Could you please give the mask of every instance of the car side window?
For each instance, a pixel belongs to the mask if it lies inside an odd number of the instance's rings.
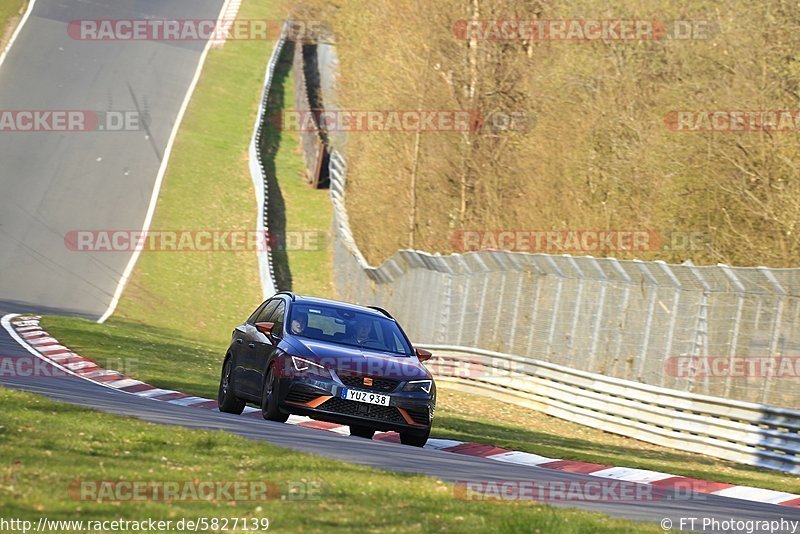
[[[268,303],[270,301],[264,301],[263,303],[259,305],[256,309],[246,321],[246,323],[254,324],[259,314],[264,308]]]
[[[270,317],[276,308],[282,301],[280,300],[272,300],[258,315],[256,322],[267,322],[271,321]]]
[[[274,323],[273,332],[277,337],[282,337],[283,331],[285,311],[286,311],[286,306],[284,301],[280,300],[278,306],[272,312],[268,321]]]

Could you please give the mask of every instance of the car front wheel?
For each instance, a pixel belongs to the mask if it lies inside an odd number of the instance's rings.
[[[430,429],[425,430],[427,431],[421,432],[400,432],[400,440],[402,444],[407,445],[418,447],[423,447],[427,441],[430,433]]]
[[[261,404],[262,417],[267,420],[281,422],[286,422],[290,414],[281,412],[278,406],[278,381],[274,370],[274,366],[270,366],[263,388]]]
[[[362,438],[372,439],[375,432],[373,428],[368,427],[359,425],[350,425],[350,435]]]

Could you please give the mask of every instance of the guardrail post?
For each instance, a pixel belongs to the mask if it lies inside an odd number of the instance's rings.
[[[675,328],[677,319],[682,288],[681,284],[671,267],[661,260],[657,260],[656,263],[669,278],[674,287],[673,296],[667,335],[665,341],[665,363],[666,365],[666,358],[673,357],[672,350]],[[660,385],[665,386],[666,375],[665,369],[662,367]]]
[[[608,278],[596,258],[589,256],[586,261],[593,266],[601,280],[600,291],[598,297],[598,303],[592,329],[592,335],[590,348],[589,361],[587,370],[591,372],[597,372],[596,366],[597,348],[602,328],[602,321],[604,314],[604,309],[608,283]]]
[[[779,295],[778,300],[777,309],[773,318],[772,332],[770,338],[769,357],[773,358],[779,353],[778,346],[780,339],[780,327],[783,315],[785,300],[787,293],[775,276],[767,267],[761,266],[757,268],[765,277],[770,283],[775,291]],[[772,376],[766,376],[762,396],[761,402],[766,404],[770,393],[772,382],[776,379]]]
[[[736,297],[737,301],[736,309],[728,354],[728,369],[731,369],[738,349],[738,345],[744,302],[744,293],[746,289],[735,273],[729,266],[721,263],[717,265],[730,281],[736,289],[737,293]],[[730,393],[732,384],[732,373],[729,372],[726,378],[724,393],[727,397]]]
[[[451,319],[451,314],[453,305],[452,298],[453,272],[448,272],[444,274],[445,278],[445,285],[442,297],[442,301],[439,330],[437,337],[440,343],[445,343],[448,329],[452,328]]]
[[[582,303],[583,287],[586,282],[583,273],[578,264],[575,257],[567,255],[568,260],[578,275],[576,296],[572,322],[566,352],[566,357],[570,363],[570,365],[574,365],[574,340],[577,333],[581,305]]]
[[[610,263],[614,269],[624,280],[623,297],[620,307],[620,321],[617,329],[616,344],[613,354],[615,358],[619,358],[621,354],[623,334],[625,330],[625,321],[630,295],[631,278],[622,267],[619,261],[615,258],[609,258]]]
[[[480,274],[483,278],[481,286],[481,290],[477,306],[478,308],[477,313],[476,326],[473,331],[474,336],[471,346],[478,346],[480,338],[481,325],[483,320],[483,316],[485,305],[488,282],[488,269],[480,253],[476,253],[474,256],[477,262],[481,264],[482,270]]]
[[[695,325],[695,332],[692,356],[697,357],[708,357],[708,301],[710,286],[698,269],[694,265],[688,267],[690,271],[704,288],[702,293],[701,300]],[[694,386],[695,380],[693,375],[688,380],[688,386],[690,391],[694,391]],[[704,378],[704,384],[707,390],[709,377],[706,375]]]
[[[557,275],[557,280],[556,293],[554,301],[554,306],[552,313],[546,348],[546,354],[549,358],[552,353],[552,349],[555,338],[555,333],[560,306],[561,294],[563,285],[564,275],[555,262],[552,256],[548,255],[546,259],[554,271]]]
[[[464,278],[464,283],[460,301],[461,310],[460,317],[458,338],[456,342],[459,345],[465,345],[464,340],[464,326],[466,318],[467,305],[467,301],[470,288],[470,284],[471,278],[470,273],[466,272],[466,265],[462,256],[460,259],[463,267],[461,271]]]
[[[526,355],[531,356],[533,349],[532,347],[535,330],[535,326],[537,319],[539,309],[541,306],[541,301],[540,303],[542,281],[544,277],[542,273],[538,273],[535,279],[535,293],[532,302],[532,310],[527,342],[527,346]]]
[[[492,350],[497,350],[500,320],[502,314],[501,311],[502,306],[501,305],[505,290],[506,280],[509,271],[506,264],[503,252],[493,252],[492,255],[496,261],[500,264],[502,270],[500,272],[500,287],[496,292],[497,300],[497,304],[494,315],[494,323],[492,331]],[[488,271],[486,274],[486,280],[488,283]]]
[[[526,277],[524,269],[519,269],[517,272],[518,279],[515,294],[512,315],[512,322],[507,346],[510,353],[514,347],[514,341],[516,338],[520,312],[519,311],[523,285]],[[515,263],[515,266],[519,267],[514,260],[511,261]]]
[[[644,329],[642,336],[640,352],[634,375],[639,381],[643,381],[642,374],[647,356],[649,346],[649,342],[654,314],[657,294],[657,281],[641,260],[632,260],[635,262],[643,276],[648,280],[650,292],[648,300],[648,309],[645,321]]]

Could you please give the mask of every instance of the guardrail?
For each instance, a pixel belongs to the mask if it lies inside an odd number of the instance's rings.
[[[266,68],[264,85],[262,91],[262,96],[257,113],[254,131],[249,147],[248,154],[250,173],[256,195],[258,209],[257,228],[258,235],[269,235],[269,224],[268,217],[269,185],[265,167],[262,158],[262,134],[265,125],[271,87],[275,69],[288,36],[289,26],[288,22],[283,25],[281,34],[276,42]],[[267,248],[258,252],[259,276],[261,281],[263,298],[265,299],[273,295],[277,290],[277,284],[274,275],[271,250]]]
[[[306,75],[305,52],[305,46],[311,46],[314,53],[316,52],[316,45],[306,45],[301,41],[296,41],[294,50],[293,59],[295,110],[298,114],[304,115],[302,119],[303,124],[299,132],[305,164],[306,179],[315,189],[328,186],[328,155],[323,132],[320,128],[318,121],[319,105],[311,102],[308,89],[309,87]]]
[[[485,395],[587,426],[635,438],[646,442],[708,455],[736,462],[800,474],[800,411],[792,410],[687,393],[585,372],[546,362],[502,353],[462,347],[424,344],[418,346],[435,352],[430,365],[438,380],[448,382],[458,390]]]

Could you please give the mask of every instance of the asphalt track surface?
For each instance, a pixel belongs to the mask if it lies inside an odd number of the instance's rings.
[[[0,385],[43,395],[57,401],[78,405],[118,415],[131,416],[153,423],[199,429],[222,430],[248,438],[357,464],[394,471],[423,474],[454,482],[472,480],[497,481],[514,481],[527,480],[539,482],[558,481],[568,483],[574,481],[595,481],[599,479],[584,475],[505,463],[441,451],[415,448],[393,443],[367,440],[291,425],[264,421],[251,417],[237,416],[201,409],[178,406],[139,397],[98,385],[76,377],[16,377],[0,376]],[[800,510],[790,508],[711,495],[680,496],[677,500],[671,490],[651,488],[654,498],[648,501],[608,502],[570,502],[569,506],[639,521],[658,522],[669,517],[677,527],[681,517],[704,517],[713,517],[719,520],[800,520]],[[0,329],[0,357],[13,359],[32,356],[2,329]],[[17,310],[0,309],[0,316]]]
[[[137,131],[53,132],[0,132],[0,301],[15,303],[20,309],[30,305],[48,306],[52,310],[98,318],[107,309],[131,252],[74,252],[65,247],[64,236],[71,230],[141,230],[167,142],[204,48],[204,41],[163,41],[109,42],[73,40],[67,33],[68,22],[80,19],[139,19],[144,18],[217,19],[223,0],[38,0],[0,70],[0,110],[72,110],[138,112],[146,126]]]

